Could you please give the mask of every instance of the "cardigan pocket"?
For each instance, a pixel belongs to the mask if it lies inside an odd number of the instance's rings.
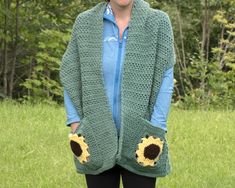
[[[88,121],[87,117],[85,117],[81,119],[79,127],[77,129],[74,134],[70,134],[70,147],[73,153],[74,162],[78,173],[89,173],[102,167],[103,162],[100,149],[97,143],[94,132]]]
[[[170,172],[171,168],[168,153],[168,145],[167,140],[165,136],[166,132],[165,130],[155,126],[151,124],[151,122],[144,118],[139,116],[135,119],[137,123],[133,123],[126,126],[124,132],[125,132],[122,143],[122,150],[121,148],[122,158],[117,162],[121,165],[134,172],[151,177],[155,177],[166,176]]]
[[[146,119],[139,117],[139,120],[144,128],[143,127],[143,132],[141,133],[137,139],[137,143],[134,147],[134,149],[132,155],[132,160],[133,158],[135,162],[134,164],[143,170],[147,169],[145,170],[151,169],[156,170],[160,168],[165,165],[166,161],[166,157],[168,150],[168,145],[166,137],[165,138],[166,131],[162,129],[151,124],[151,122]]]

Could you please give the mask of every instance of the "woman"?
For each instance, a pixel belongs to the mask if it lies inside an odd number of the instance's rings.
[[[169,17],[165,12],[150,8],[149,4],[141,0],[112,0],[108,2],[102,2],[91,9],[79,14],[74,24],[71,39],[62,60],[60,75],[61,82],[64,88],[64,98],[67,116],[67,126],[71,126],[70,143],[77,172],[85,175],[88,188],[101,187],[115,188],[119,187],[121,174],[124,188],[133,187],[155,187],[156,178],[165,176],[170,173],[171,169],[168,151],[168,145],[165,135],[167,131],[166,123],[173,89],[173,67],[175,63],[174,43],[173,34]]]

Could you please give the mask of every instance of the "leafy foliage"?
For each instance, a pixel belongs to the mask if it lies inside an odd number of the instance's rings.
[[[0,98],[13,98],[19,101],[35,103],[39,101],[45,102],[50,104],[63,102],[63,95],[61,86],[59,82],[59,66],[64,52],[71,36],[71,29],[77,15],[82,12],[91,8],[101,1],[88,0],[82,0],[78,1],[70,0],[63,1],[57,0],[48,1],[44,0],[39,1],[35,0],[30,1],[18,0],[14,1],[6,0],[0,2],[2,8],[0,14],[0,77]],[[235,0],[226,0],[222,1],[214,0],[209,1],[205,0],[196,1],[188,0],[183,1],[173,0],[146,0],[153,8],[162,10],[168,13],[172,22],[175,38],[175,46],[177,61],[175,68],[175,91],[173,97],[174,105],[184,109],[195,108],[201,108],[205,109],[214,108],[219,108],[234,109],[235,107],[235,39]]]

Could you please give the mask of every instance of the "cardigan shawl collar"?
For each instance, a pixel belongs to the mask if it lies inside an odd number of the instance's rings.
[[[103,46],[102,42],[103,26],[103,15],[107,2],[101,2],[91,9],[79,14],[76,21],[78,29],[77,33],[78,41],[78,51],[80,60],[81,68],[81,74],[84,73],[84,79],[90,76],[89,81],[93,77],[96,82],[97,90],[100,95],[95,99],[100,99],[99,105],[105,109],[102,110],[108,112],[110,118],[112,119],[111,111],[109,110],[108,103],[108,99],[105,93],[104,86],[104,80],[102,72],[102,50]],[[145,53],[142,49],[148,45],[146,39],[150,37],[142,34],[145,33],[146,35],[145,25],[148,14],[150,10],[149,4],[142,0],[134,0],[131,14],[131,18],[129,22],[128,39],[126,46],[125,54],[125,58],[123,66],[123,74],[121,78],[122,85],[121,90],[122,101],[127,102],[125,99],[125,94],[128,89],[125,85],[125,83],[129,85],[131,77],[135,79],[133,66],[135,66],[133,62],[135,60],[136,67],[136,71],[140,72],[144,71],[144,62],[141,56],[149,55],[147,51],[146,55],[142,54]],[[77,107],[78,111],[81,115],[83,117],[86,110],[83,109],[87,107],[82,101],[80,102],[83,103],[83,108],[75,103]],[[93,109],[88,110],[86,115],[93,115],[96,109],[94,107]],[[83,72],[83,68],[90,68],[90,73],[93,72],[89,76],[87,73]],[[126,74],[130,74],[130,71],[133,71],[133,77],[129,75],[125,76]],[[153,73],[153,67],[149,72],[149,74]],[[136,87],[136,91],[138,92],[140,85]],[[147,89],[146,96],[150,94],[148,90]],[[144,104],[148,104],[147,100],[142,103]],[[152,46],[154,50],[155,50],[156,46]],[[135,58],[139,60],[136,62]],[[141,76],[140,74],[135,76]],[[139,80],[134,80],[133,80],[135,82]],[[149,84],[152,82],[149,80]],[[71,98],[77,98],[75,96]],[[130,106],[131,109],[134,106]],[[101,116],[103,113],[101,111]],[[89,61],[85,63],[85,61]],[[97,105],[97,103],[93,103]],[[150,115],[150,111],[148,115]]]

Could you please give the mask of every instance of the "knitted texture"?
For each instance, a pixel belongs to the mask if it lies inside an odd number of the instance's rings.
[[[134,0],[129,26],[128,37],[126,46],[124,63],[121,78],[121,120],[120,137],[118,137],[116,128],[105,92],[104,81],[102,70],[102,53],[103,15],[107,2],[103,2],[99,3],[93,8],[83,12],[78,15],[72,29],[71,39],[63,56],[60,71],[60,78],[62,85],[67,91],[76,108],[79,112],[81,117],[80,125],[75,133],[84,136],[84,140],[88,146],[89,160],[82,164],[74,154],[74,160],[77,172],[84,174],[98,174],[113,167],[116,163],[137,174],[143,175],[151,177],[165,176],[170,173],[171,169],[168,150],[168,145],[164,130],[154,126],[149,121],[153,110],[155,101],[163,79],[164,72],[175,64],[175,57],[173,33],[171,23],[168,15],[164,12],[160,10],[151,8],[148,3],[142,0]],[[149,156],[146,163],[139,163],[140,157],[135,156],[142,138],[157,138],[159,141],[147,148],[145,154],[141,158]],[[163,143],[163,147],[160,153],[157,147],[161,149],[161,145],[157,145],[156,143]],[[151,156],[158,156],[151,161]],[[152,164],[146,166],[142,164]]]

